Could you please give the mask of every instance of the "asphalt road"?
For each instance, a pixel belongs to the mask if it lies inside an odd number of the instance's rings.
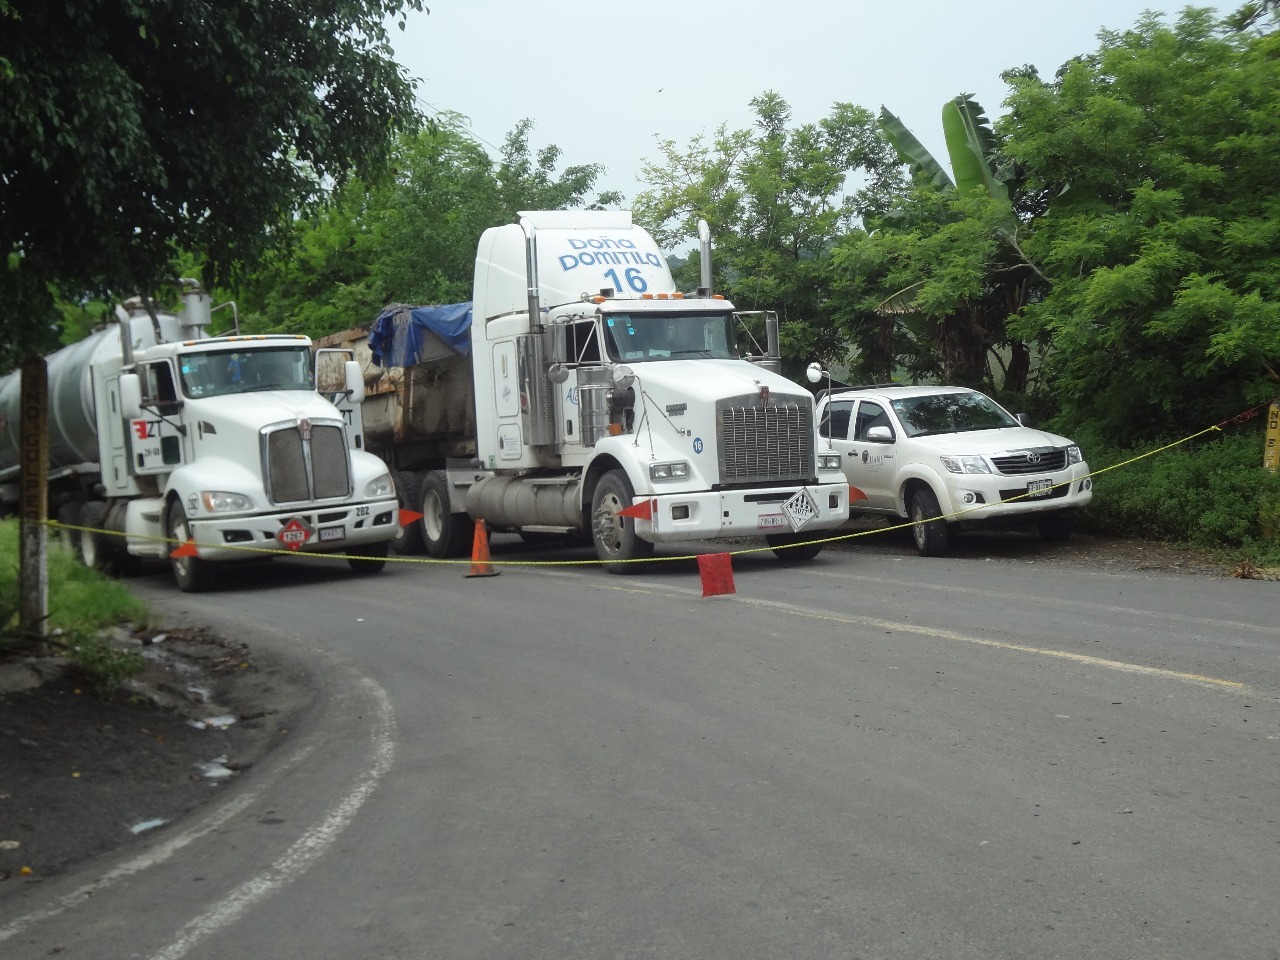
[[[373,578],[352,578],[343,563],[299,562],[237,572],[217,594],[178,596],[161,573],[138,582],[139,593],[165,611],[310,665],[326,706],[218,806],[113,863],[60,879],[0,913],[0,956],[30,958],[478,958],[762,958],[1280,958],[1280,627],[1275,583],[1092,569],[969,555],[926,561],[901,550],[847,549],[790,567],[762,553],[734,557],[735,594],[703,599],[697,563],[681,559],[622,578],[581,566],[502,565],[500,577],[466,579],[467,566],[404,564]],[[585,553],[540,553],[494,545],[495,560],[584,559]]]

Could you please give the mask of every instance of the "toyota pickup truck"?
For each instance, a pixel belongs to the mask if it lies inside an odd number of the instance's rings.
[[[1092,501],[1092,480],[1081,450],[1072,440],[1027,426],[982,393],[958,386],[890,386],[829,390],[818,395],[819,432],[840,453],[844,473],[851,487],[851,512],[888,515],[911,520],[916,546],[922,556],[944,556],[955,532],[974,526],[1036,526],[1046,541],[1066,541],[1073,531],[1076,511]]]

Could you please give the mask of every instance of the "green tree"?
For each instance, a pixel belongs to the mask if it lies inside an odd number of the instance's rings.
[[[1168,27],[1155,15],[1144,16],[1131,30],[1102,34],[1100,50],[1067,64],[1051,84],[1029,75],[1016,79],[1003,129],[1008,154],[1022,165],[1030,183],[1052,198],[1026,248],[1053,281],[1044,299],[1029,306],[1016,323],[1022,335],[1053,340],[1046,367],[1068,418],[1095,424],[1121,444],[1208,425],[1276,395],[1280,339],[1280,152],[1280,42],[1274,14],[1255,4],[1230,21],[1218,22],[1208,10],[1188,8]]]
[[[8,0],[0,11],[0,88],[6,107],[0,114],[0,240],[7,262],[0,274],[0,299],[6,306],[2,337],[10,360],[45,350],[56,332],[55,290],[76,301],[85,294],[152,292],[174,273],[175,250],[196,251],[204,261],[206,285],[226,281],[238,264],[252,262],[279,232],[269,231],[320,197],[325,183],[342,183],[352,170],[368,173],[383,161],[395,131],[416,122],[411,83],[392,58],[384,23],[407,9],[422,10],[421,0],[102,0],[70,3]]]
[[[833,320],[829,286],[831,249],[836,239],[862,218],[879,216],[889,209],[898,184],[896,158],[869,110],[846,103],[836,103],[829,116],[815,124],[792,126],[790,105],[775,93],[767,92],[751,100],[756,130],[729,131],[722,125],[710,143],[698,136],[682,152],[671,140],[659,141],[663,163],[645,163],[641,177],[650,187],[632,204],[636,215],[666,250],[688,244],[696,235],[697,220],[705,219],[713,230],[715,289],[728,295],[738,309],[772,309],[781,315],[784,367],[794,376],[812,359],[842,360],[846,349],[843,336]],[[681,279],[693,286],[698,276],[697,256],[689,258]]]

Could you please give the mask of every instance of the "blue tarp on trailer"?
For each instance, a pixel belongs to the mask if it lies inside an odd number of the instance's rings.
[[[370,330],[368,344],[374,363],[383,368],[411,366],[430,358],[438,352],[431,349],[428,342],[432,333],[456,354],[465,355],[470,351],[471,301],[457,304],[415,307],[399,304],[386,307],[374,322]]]

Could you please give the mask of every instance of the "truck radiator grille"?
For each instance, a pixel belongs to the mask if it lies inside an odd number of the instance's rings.
[[[1060,471],[1066,467],[1066,451],[1061,449],[1041,448],[1008,455],[992,457],[992,463],[1002,475],[1016,475],[1042,473]]]
[[[799,402],[781,402],[762,406],[758,396],[747,396],[717,401],[717,422],[721,482],[727,484],[789,482],[803,481],[816,477],[812,405]]]
[[[266,485],[268,495],[273,503],[285,503],[348,497],[351,493],[351,479],[348,452],[342,428],[337,425],[310,424],[308,438],[304,438],[304,430],[295,424],[266,432],[263,437]]]

